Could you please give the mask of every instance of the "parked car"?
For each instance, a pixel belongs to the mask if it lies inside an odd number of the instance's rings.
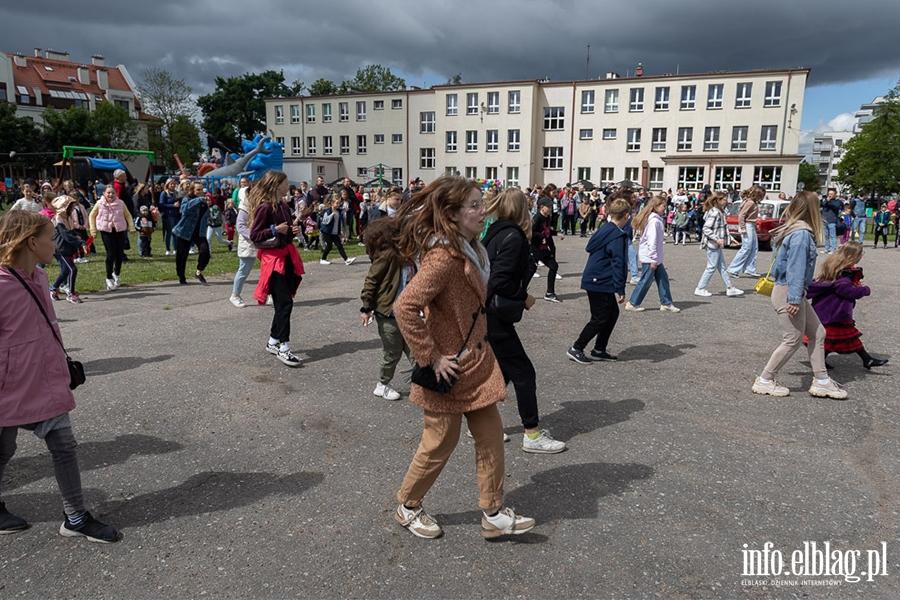
[[[759,214],[756,226],[760,249],[771,250],[771,230],[784,223],[783,214],[790,201],[782,200],[763,200],[759,205]],[[728,233],[739,245],[741,238],[741,233],[738,223],[738,216],[742,199],[733,203],[726,208],[726,220]]]

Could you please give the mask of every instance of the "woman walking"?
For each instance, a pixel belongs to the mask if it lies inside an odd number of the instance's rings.
[[[176,255],[177,241],[173,234],[173,230],[180,218],[180,199],[176,191],[177,182],[173,177],[166,181],[165,187],[161,193],[159,199],[159,205],[161,216],[165,247],[167,256]]]
[[[102,196],[93,207],[89,217],[91,235],[95,240],[99,230],[106,253],[106,290],[114,290],[118,288],[120,281],[121,266],[123,262],[128,232],[135,233],[132,215],[128,211],[122,200],[117,197],[115,187],[109,184],[104,189]]]
[[[483,311],[490,269],[485,251],[478,239],[483,227],[484,213],[479,185],[462,177],[440,177],[413,196],[398,213],[402,228],[398,243],[399,254],[407,260],[420,256],[420,270],[394,304],[394,311],[402,333],[419,366],[433,369],[436,379],[456,382],[446,395],[413,384],[409,399],[424,410],[423,436],[397,496],[400,503],[394,515],[396,521],[418,537],[435,538],[443,534],[440,526],[422,507],[423,500],[446,464],[459,439],[463,414],[474,438],[482,534],[485,538],[524,533],[534,528],[535,520],[514,514],[512,509],[503,507],[503,488],[505,476],[502,420],[495,403],[506,397],[503,376],[489,344],[483,342],[488,330]]]
[[[806,292],[813,279],[817,254],[816,244],[823,242],[824,228],[819,207],[819,199],[816,193],[801,191],[794,196],[785,212],[786,223],[773,231],[773,241],[777,246],[776,255],[771,272],[774,282],[771,299],[782,334],[782,342],[774,351],[762,372],[753,383],[752,389],[753,393],[782,397],[790,394],[789,389],[776,383],[775,378],[782,368],[802,344],[804,333],[808,339],[807,348],[814,378],[809,390],[810,395],[844,400],[848,393],[828,376],[825,363],[824,345],[826,333],[824,328],[806,296]]]
[[[176,271],[180,284],[186,284],[186,265],[191,245],[196,245],[199,251],[197,266],[195,273],[196,279],[203,284],[207,284],[203,272],[210,260],[210,250],[206,235],[208,224],[206,216],[208,211],[207,198],[204,192],[204,183],[195,180],[191,185],[188,197],[180,202],[181,219],[173,229],[173,234],[177,240],[176,255]]]
[[[713,294],[705,289],[714,272],[719,271],[727,289],[726,296],[741,296],[745,292],[733,286],[725,267],[724,247],[729,239],[723,210],[727,202],[727,196],[721,192],[714,192],[706,201],[703,207],[704,217],[702,231],[701,246],[706,250],[707,260],[707,265],[694,292],[694,296],[709,297]]]
[[[322,217],[322,227],[320,231],[322,246],[322,252],[320,264],[325,265],[332,264],[327,259],[333,245],[337,247],[339,254],[346,265],[350,265],[355,261],[355,257],[348,259],[341,240],[341,229],[345,214],[344,203],[341,198],[336,197],[330,201],[330,205],[326,201],[326,208]],[[342,189],[342,196],[346,197],[346,191]]]
[[[742,200],[739,211],[738,222],[741,233],[741,248],[733,259],[727,270],[728,276],[736,278],[740,275],[741,271],[752,277],[759,277],[756,265],[758,253],[758,243],[756,231],[756,222],[758,218],[758,203],[765,197],[766,191],[759,185],[754,185],[749,188],[740,192]]]
[[[237,233],[237,255],[239,259],[239,266],[234,279],[232,293],[229,300],[235,307],[242,308],[246,306],[241,295],[243,287],[257,259],[257,250],[250,238],[250,229],[248,225],[249,218],[248,203],[244,202],[237,210],[235,229]],[[228,202],[233,202],[230,198]]]
[[[642,269],[640,278],[634,289],[629,301],[625,305],[626,311],[641,312],[645,310],[641,305],[650,288],[652,281],[656,281],[660,302],[660,312],[680,313],[680,309],[674,306],[671,295],[668,275],[663,263],[664,226],[663,217],[667,207],[667,198],[662,196],[654,196],[632,222],[633,230],[641,232],[638,256]]]

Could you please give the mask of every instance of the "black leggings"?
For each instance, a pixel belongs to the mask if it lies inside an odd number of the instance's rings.
[[[341,236],[324,232],[321,232],[320,236],[321,236],[323,245],[322,248],[322,260],[326,260],[331,250],[333,244],[337,249],[344,262],[348,258],[341,242]]]
[[[506,383],[512,381],[515,391],[519,414],[524,428],[529,429],[538,428],[539,418],[536,393],[536,372],[518,336],[514,324],[505,322],[489,314],[487,318],[488,328],[488,338]]]
[[[876,226],[874,232],[874,247],[877,247],[879,237],[883,237],[884,246],[887,247],[888,238],[887,237],[887,233],[888,229],[887,226]]]
[[[106,253],[106,278],[111,279],[113,274],[120,275],[121,271],[121,267],[124,256],[127,234],[124,232],[101,232],[101,237]]]
[[[75,282],[78,270],[71,256],[64,256],[58,253],[54,255],[58,262],[60,269],[59,274],[52,287],[57,290],[61,284],[66,283],[69,289],[69,294],[75,294]]]
[[[274,309],[274,313],[270,332],[270,336],[282,343],[290,342],[291,322],[291,316],[293,304],[292,292],[295,287],[297,278],[289,254],[285,259],[284,274],[273,271],[269,281],[269,291],[272,297]]]
[[[615,293],[587,291],[590,308],[591,318],[584,328],[573,346],[576,350],[584,351],[591,340],[595,338],[594,349],[601,352],[607,350],[607,345],[620,313]]]
[[[202,272],[208,264],[210,259],[210,253],[209,244],[206,238],[198,238],[192,241],[183,239],[176,236],[176,272],[179,280],[185,280],[185,275],[186,265],[190,248],[192,243],[196,245],[199,253],[197,267],[197,271]]]

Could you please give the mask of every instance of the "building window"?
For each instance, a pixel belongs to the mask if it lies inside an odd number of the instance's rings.
[[[615,183],[614,168],[610,167],[600,167],[600,182],[601,186],[610,186]]]
[[[448,94],[446,97],[446,114],[449,116],[454,116],[458,114],[458,105],[457,94]]]
[[[356,104],[357,115],[356,118],[357,121],[366,121],[366,101],[357,101]]]
[[[653,128],[652,132],[651,151],[666,151],[667,133],[667,128]]]
[[[316,119],[316,113],[314,104],[307,104],[306,107],[306,123],[315,123]]]
[[[19,103],[26,105],[30,104],[30,96],[28,91],[26,87],[20,85],[16,86],[19,97]],[[276,114],[277,112],[277,107],[276,108]]]
[[[392,144],[402,144],[403,142],[403,135],[401,134],[392,134]]]
[[[616,128],[605,128],[602,135],[604,140],[616,140]]]
[[[760,151],[775,150],[776,148],[777,126],[762,126],[761,130],[760,145]]]
[[[465,174],[466,178],[473,179],[477,178],[477,167],[465,167]]]
[[[747,144],[748,126],[735,126],[733,129],[731,149],[733,151],[747,151]]]
[[[316,155],[317,151],[316,146],[316,138],[313,136],[308,136],[307,139],[307,154],[313,156],[311,155]]]
[[[779,166],[760,166],[754,168],[754,175],[753,184],[760,186],[767,190],[774,191],[781,191],[781,176],[782,168]]]
[[[563,147],[543,147],[543,170],[563,170]]]
[[[420,148],[420,168],[424,170],[434,170],[436,162],[435,159],[435,148]]]
[[[625,178],[632,181],[637,182],[639,178],[639,168],[635,167],[626,167],[624,171],[625,173]]]
[[[582,90],[581,107],[581,113],[594,113],[595,93],[593,90]]]
[[[300,123],[300,109],[299,105],[290,105],[291,123],[296,124]]]
[[[493,180],[497,179],[497,175],[498,167],[485,167],[485,179]]]
[[[275,105],[275,118],[276,124],[284,124],[284,109],[283,105]]]
[[[366,167],[359,167],[357,170],[357,177],[361,179],[367,179],[369,175],[368,168]]]
[[[322,104],[322,110],[323,120],[322,118],[323,123],[328,123],[332,122],[332,106],[330,103]]]
[[[750,108],[751,104],[752,87],[752,83],[738,83],[736,97],[735,108]]]
[[[649,187],[652,189],[662,190],[664,183],[664,168],[649,168]]]
[[[280,144],[283,148],[284,144],[284,137],[276,137],[275,140],[276,144]]]
[[[374,134],[374,138],[373,143],[376,144],[383,144],[384,142],[384,134]]]
[[[517,90],[515,91],[510,91],[508,94],[508,113],[520,113],[521,109],[521,92]]]
[[[420,133],[435,133],[435,112],[430,111],[428,112],[420,112]]]
[[[627,131],[627,145],[626,147],[627,151],[640,151],[641,141],[641,128],[629,128]]]
[[[517,187],[519,184],[519,167],[507,167],[507,187]]]
[[[299,135],[291,138],[291,150],[292,154],[296,155],[301,154],[302,151],[300,139]]]
[[[486,152],[497,152],[499,149],[499,130],[487,130],[486,135]]]
[[[373,103],[373,110],[383,110],[384,108],[384,101],[382,100],[374,100]]]
[[[655,100],[654,109],[658,111],[667,111],[669,108],[670,87],[657,87],[655,93]]]
[[[445,166],[445,175],[448,176],[453,176],[458,174],[455,166]]]
[[[402,186],[403,182],[403,168],[392,168],[392,179],[393,183]]]
[[[478,93],[467,93],[467,115],[474,115],[478,114]]]
[[[688,189],[700,189],[703,184],[705,169],[705,167],[680,167],[679,170],[678,187]]]
[[[477,152],[478,147],[477,134],[478,132],[474,130],[467,130],[466,133],[466,152]]]
[[[339,102],[339,122],[349,122],[349,102]]]
[[[322,165],[318,165],[317,168],[317,175],[324,175],[325,171],[325,167]]]
[[[446,131],[446,152],[457,152],[457,131]]]
[[[340,154],[344,155],[348,155],[350,153],[350,149],[349,136],[343,134],[340,138]]]
[[[773,81],[771,82],[766,82],[764,103],[764,107],[777,107],[781,105],[781,95],[782,81]]]
[[[391,104],[392,102],[392,110],[401,110],[403,107],[403,100],[401,99],[392,99]]]
[[[512,152],[516,152],[520,150],[520,129],[512,129],[508,131],[508,151]]]
[[[644,101],[644,88],[632,88],[630,91],[630,97],[629,112],[638,112],[643,111]]]
[[[605,95],[605,100],[604,113],[618,113],[618,104],[619,94],[617,89],[612,90],[606,90]]]
[[[323,136],[323,155],[332,155],[333,151],[332,136]]]
[[[357,154],[367,154],[367,136],[363,135],[357,135]]]
[[[719,149],[720,127],[706,127],[704,134],[704,151],[718,151]]]
[[[499,92],[488,92],[488,114],[499,114]]]
[[[593,140],[593,129],[580,129],[579,134],[579,140]]]
[[[708,87],[708,95],[707,110],[721,109],[723,106],[724,84],[710,84]]]
[[[695,110],[696,92],[696,85],[691,85],[689,86],[682,86],[681,91],[681,104],[680,106],[681,110]]]
[[[689,127],[683,127],[678,129],[678,136],[677,151],[692,151],[692,136],[693,128]]]
[[[741,167],[731,166],[725,166],[721,167],[716,167],[714,183],[715,185],[715,189],[724,189],[731,187],[738,189],[740,188],[742,169]]]
[[[579,167],[577,170],[577,174],[578,180],[585,180],[589,181],[591,177],[591,167]]]
[[[564,130],[564,107],[546,107],[544,110],[543,130]]]

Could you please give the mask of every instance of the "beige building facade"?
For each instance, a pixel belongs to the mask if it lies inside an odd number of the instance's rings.
[[[437,86],[386,93],[266,99],[268,128],[285,146],[285,168],[292,181],[323,175],[328,182],[346,175],[356,182],[374,184],[379,178],[403,185],[417,177],[429,181],[448,172],[524,187],[545,183],[561,185],[583,179],[602,185],[628,179],[655,191],[702,188],[707,182],[713,189],[742,188],[759,183],[773,196],[782,191],[792,194],[796,187],[799,156],[800,126],[808,69],[792,69],[620,78],[610,73],[606,79],[562,82],[517,81]]]

